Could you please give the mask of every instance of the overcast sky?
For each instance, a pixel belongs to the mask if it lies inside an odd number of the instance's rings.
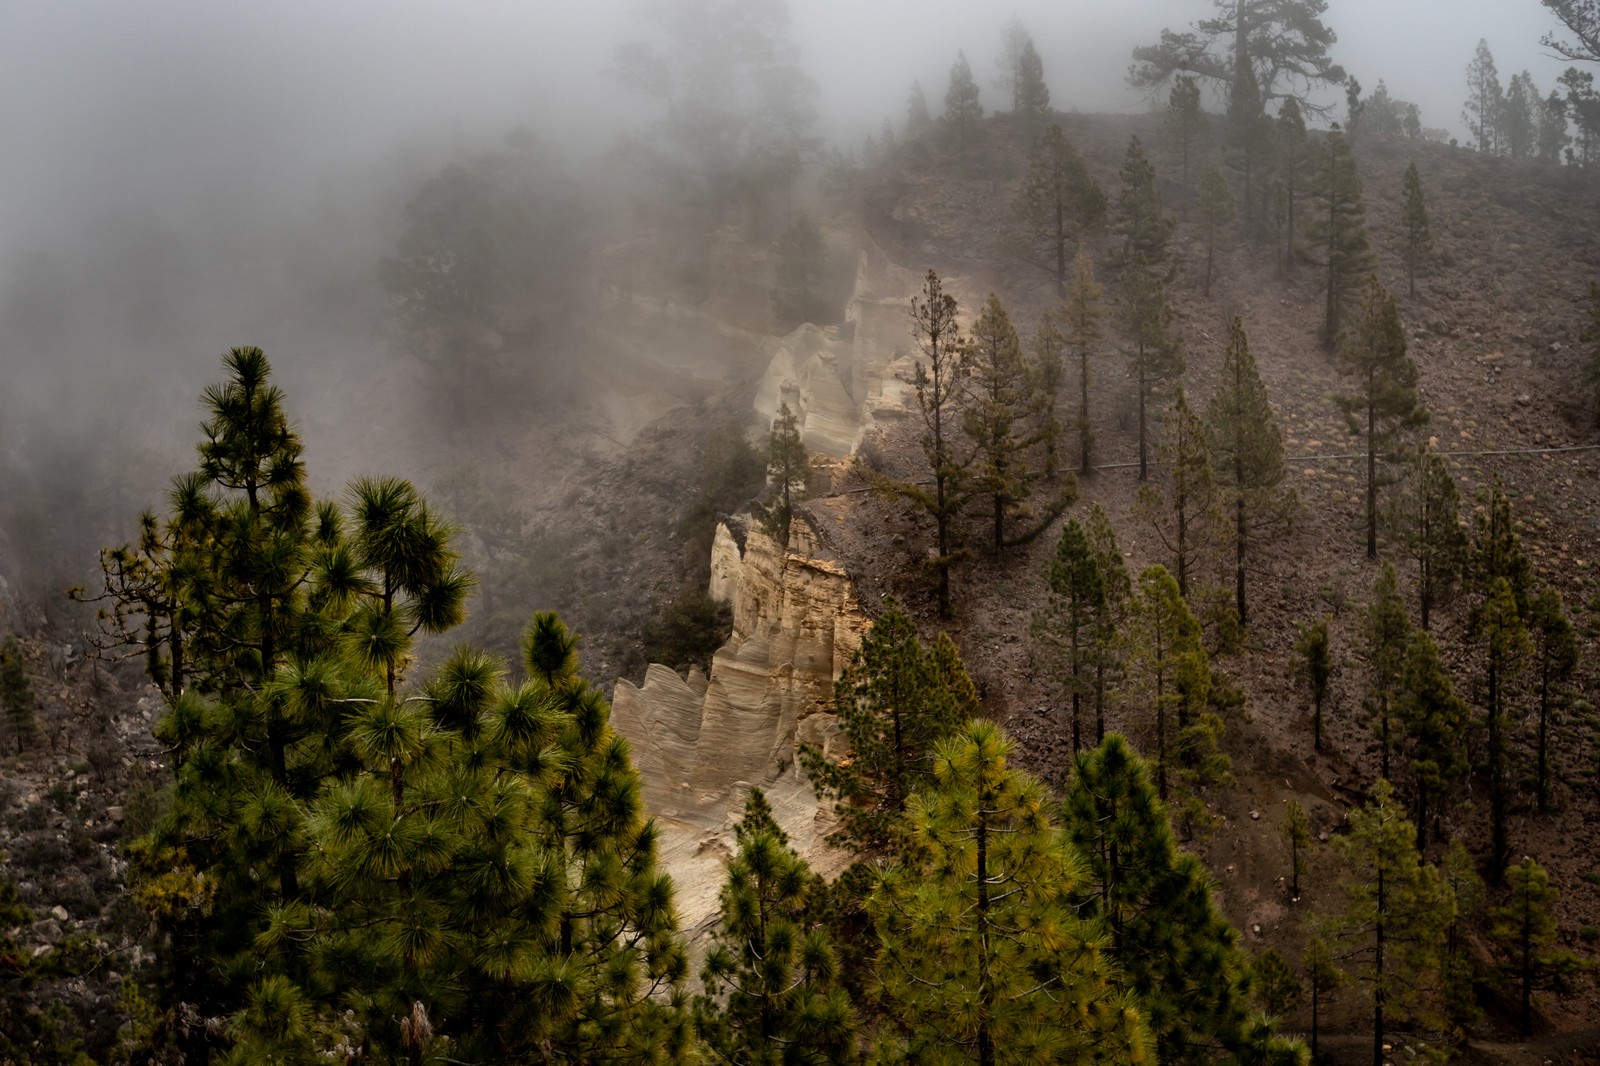
[[[11,0],[0,5],[0,190],[0,284],[17,284],[19,256],[39,250],[68,263],[95,259],[119,233],[171,233],[196,250],[193,269],[215,273],[205,256],[264,259],[261,237],[348,211],[397,212],[390,183],[411,182],[452,155],[494,146],[511,126],[526,121],[556,142],[603,147],[641,105],[620,97],[604,74],[617,43],[635,33],[631,0],[278,0],[266,4],[205,0]],[[956,49],[964,47],[992,107],[1001,102],[989,87],[1001,24],[1013,13],[1030,29],[1041,51],[1056,107],[1088,111],[1149,106],[1123,85],[1131,47],[1210,13],[1210,0],[1019,0],[1010,7],[981,0],[792,0],[793,34],[819,87],[825,134],[853,147],[886,116],[901,121],[909,84],[919,78],[937,111]],[[1480,37],[1488,38],[1503,78],[1527,66],[1546,92],[1561,69],[1536,43],[1553,25],[1538,0],[1332,0],[1326,18],[1339,35],[1336,57],[1370,89],[1383,77],[1394,96],[1420,103],[1425,124],[1459,130],[1465,68]],[[6,337],[0,358],[27,358]]]
[[[213,0],[79,0],[31,3],[13,0],[0,11],[0,111],[8,149],[0,157],[9,247],[64,223],[52,207],[80,217],[119,203],[160,203],[179,194],[190,208],[199,188],[232,205],[227,189],[246,187],[267,198],[304,193],[342,168],[429,138],[454,137],[469,146],[526,117],[562,135],[610,127],[617,106],[603,73],[616,42],[630,34],[629,0],[274,0],[270,3],[223,3]],[[1059,107],[1093,110],[1142,106],[1121,84],[1132,46],[1210,12],[1207,0],[1020,0],[1009,7],[980,0],[796,0],[791,6],[795,36],[818,83],[827,127],[855,138],[889,115],[900,118],[909,82],[919,77],[937,109],[956,48],[964,48],[987,91],[1001,21],[1014,12],[1034,34]],[[1337,58],[1369,88],[1385,77],[1393,95],[1420,103],[1426,124],[1458,128],[1464,69],[1480,36],[1489,39],[1503,78],[1527,66],[1547,91],[1562,68],[1536,45],[1552,23],[1537,0],[1332,0],[1326,18],[1339,35]]]

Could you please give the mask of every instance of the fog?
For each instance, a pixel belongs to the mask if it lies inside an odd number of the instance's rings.
[[[76,0],[70,3],[7,4],[0,16],[0,119],[8,150],[0,157],[0,370],[0,486],[9,496],[10,517],[0,509],[0,575],[19,573],[19,558],[68,506],[97,512],[74,538],[46,535],[62,554],[113,535],[162,484],[193,439],[197,395],[230,345],[260,344],[274,360],[316,457],[320,430],[333,431],[353,403],[334,367],[403,364],[386,333],[375,264],[395,246],[406,202],[444,165],[501,147],[506,133],[520,124],[577,176],[618,165],[610,152],[620,134],[656,118],[661,105],[624,94],[608,74],[617,44],[643,31],[628,0],[491,0],[454,4],[413,0],[281,0],[268,4],[221,4],[204,0]],[[937,114],[954,54],[964,48],[992,109],[1003,102],[991,86],[1001,24],[1014,14],[1034,36],[1059,110],[1139,110],[1153,103],[1124,84],[1131,48],[1211,13],[1209,0],[1130,0],[1117,4],[1023,0],[1008,8],[967,0],[792,0],[792,36],[818,89],[819,132],[832,143],[853,149],[886,118],[902,120],[910,82],[919,80]],[[1340,36],[1334,56],[1370,90],[1383,78],[1393,96],[1419,103],[1424,123],[1460,135],[1465,68],[1480,37],[1489,40],[1503,81],[1526,67],[1546,94],[1565,65],[1545,56],[1537,40],[1554,25],[1537,0],[1332,0],[1325,19]],[[338,437],[348,465],[389,453],[405,432],[367,406],[363,431]]]

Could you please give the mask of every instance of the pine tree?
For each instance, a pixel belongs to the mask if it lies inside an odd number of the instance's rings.
[[[1345,309],[1374,265],[1369,247],[1360,179],[1346,138],[1336,129],[1326,136],[1318,163],[1318,174],[1314,187],[1316,210],[1308,229],[1308,239],[1312,245],[1321,249],[1327,273],[1325,314],[1321,334],[1324,344],[1333,349],[1339,342],[1345,328]]]
[[[1266,170],[1266,155],[1270,151],[1272,127],[1264,112],[1264,102],[1251,64],[1247,61],[1235,65],[1230,89],[1227,116],[1227,143],[1230,166],[1240,173],[1243,211],[1246,229],[1253,233],[1260,229],[1260,217],[1256,194]]]
[[[1552,89],[1551,93],[1540,103],[1538,113],[1538,136],[1537,159],[1548,166],[1560,164],[1563,150],[1570,144],[1566,102],[1557,90]]]
[[[1137,383],[1139,442],[1139,481],[1146,481],[1148,476],[1147,408],[1158,389],[1181,378],[1184,368],[1181,339],[1171,331],[1172,314],[1162,282],[1142,256],[1136,256],[1122,278],[1122,300],[1117,309],[1118,329],[1130,347],[1131,372]]]
[[[938,274],[929,270],[921,299],[913,297],[911,306],[912,332],[921,355],[908,382],[914,388],[924,429],[920,442],[932,479],[931,489],[919,481],[886,481],[886,489],[909,500],[935,520],[938,553],[932,564],[937,576],[938,603],[941,616],[950,614],[949,572],[958,558],[955,524],[971,494],[969,469],[974,456],[961,446],[959,435],[964,393],[961,384],[969,357],[970,343],[961,335],[956,298],[944,292]]]
[[[1041,395],[1035,390],[1036,380],[1023,355],[1020,340],[999,298],[992,292],[972,330],[963,369],[968,398],[964,405],[964,430],[977,449],[970,491],[989,496],[992,502],[992,547],[996,556],[1006,544],[1005,517],[1031,495],[1032,484],[1043,475],[1042,462],[1036,465],[1028,454],[1053,430],[1054,422],[1031,428],[1028,423]]]
[[[1474,511],[1473,531],[1469,547],[1468,573],[1472,587],[1487,600],[1495,581],[1502,578],[1507,582],[1519,617],[1526,618],[1533,587],[1532,565],[1522,549],[1516,521],[1508,498],[1498,483],[1480,492]]]
[[[1130,141],[1120,173],[1121,187],[1117,201],[1114,229],[1122,241],[1122,257],[1125,262],[1133,263],[1141,256],[1147,264],[1157,264],[1165,260],[1167,244],[1174,227],[1172,219],[1164,212],[1153,166],[1146,156],[1136,135]]]
[[[1404,254],[1410,296],[1416,296],[1416,273],[1433,246],[1426,205],[1420,179],[1415,164],[1411,163],[1408,167],[1403,180],[1402,201],[1402,222]]]
[[[809,459],[796,417],[785,402],[781,402],[770,429],[765,456],[768,483],[766,529],[783,544],[787,544],[790,525],[794,511],[794,496],[805,491],[809,475]]]
[[[914,139],[932,125],[932,119],[925,95],[919,81],[914,81],[908,98],[905,137],[908,141]]]
[[[1271,1026],[1249,1011],[1249,960],[1238,944],[1238,938],[1211,899],[1210,880],[1201,861],[1177,847],[1165,808],[1151,784],[1149,769],[1120,734],[1109,733],[1098,748],[1078,754],[1065,799],[1064,829],[1088,867],[1088,879],[1076,895],[1083,911],[1106,924],[1111,952],[1125,985],[1143,1009],[1155,1038],[1158,1062],[1195,1064],[1210,1061],[1219,1046],[1225,1054],[1285,1064],[1295,1062],[1304,1049],[1271,1034]]]
[[[1492,933],[1506,960],[1505,969],[1515,982],[1519,991],[1521,1032],[1524,1038],[1532,1036],[1533,992],[1552,983],[1564,988],[1563,979],[1582,966],[1570,952],[1554,948],[1557,926],[1554,910],[1561,893],[1550,883],[1546,871],[1532,857],[1524,856],[1520,863],[1506,870],[1505,877],[1509,890],[1507,902],[1492,913]]]
[[[1282,102],[1274,131],[1275,139],[1274,154],[1278,184],[1283,193],[1285,236],[1284,258],[1285,270],[1292,272],[1297,264],[1296,237],[1297,206],[1301,197],[1308,192],[1317,169],[1317,163],[1307,135],[1305,124],[1299,102],[1291,95]]]
[[[1285,839],[1289,846],[1291,862],[1291,884],[1290,895],[1291,901],[1296,902],[1300,899],[1300,877],[1303,865],[1302,852],[1311,842],[1310,824],[1304,808],[1297,799],[1292,798],[1287,801],[1282,829]]]
[[[1183,221],[1187,222],[1190,203],[1194,195],[1190,182],[1190,164],[1192,151],[1196,141],[1206,129],[1208,118],[1201,106],[1200,91],[1195,76],[1180,75],[1174,78],[1168,105],[1167,128],[1170,135],[1179,146],[1181,159],[1180,188],[1182,195],[1180,210]]]
[[[979,89],[963,52],[958,51],[958,57],[952,69],[945,99],[945,109],[943,117],[945,134],[958,149],[966,149],[976,141],[983,115]]]
[[[1397,524],[1403,549],[1418,563],[1419,616],[1422,629],[1429,630],[1433,606],[1446,601],[1466,569],[1468,540],[1460,515],[1460,499],[1447,460],[1430,444],[1417,452],[1415,468],[1398,502]]]
[[[1083,238],[1103,226],[1107,209],[1106,195],[1089,173],[1080,155],[1057,125],[1052,125],[1034,142],[1014,210],[1020,227],[1020,256],[1054,275],[1058,300],[1067,298],[1069,250],[1076,248],[1081,254]]]
[[[1487,926],[1485,885],[1476,868],[1476,863],[1460,839],[1452,840],[1439,866],[1442,883],[1455,904],[1446,928],[1441,955],[1441,971],[1439,981],[1443,1027],[1450,1038],[1458,1042],[1481,1020],[1477,989],[1491,978],[1480,961],[1479,933]]]
[[[1051,114],[1049,89],[1045,81],[1042,62],[1030,36],[1024,43],[1018,58],[1017,83],[1013,101],[1013,113],[1021,131],[1029,135],[1048,121]]]
[[[1313,728],[1314,750],[1323,751],[1322,734],[1324,704],[1335,668],[1335,662],[1331,655],[1327,620],[1323,619],[1313,624],[1301,627],[1295,646],[1299,658],[1297,666],[1311,693],[1313,705]]]
[[[1403,433],[1427,422],[1427,411],[1419,403],[1416,390],[1417,368],[1407,353],[1406,339],[1392,298],[1372,277],[1368,282],[1359,318],[1341,338],[1337,359],[1342,372],[1355,379],[1357,391],[1336,398],[1346,415],[1351,434],[1366,438],[1366,510],[1367,558],[1377,559],[1378,490],[1392,480],[1386,475],[1380,480],[1379,459],[1390,465],[1404,456]]]
[[[1307,997],[1311,1011],[1311,1028],[1310,1063],[1314,1066],[1318,1062],[1320,1021],[1321,1009],[1333,992],[1342,985],[1344,976],[1334,963],[1332,955],[1324,939],[1318,935],[1312,935],[1302,956],[1301,964],[1306,974]]]
[[[1104,576],[1089,537],[1076,519],[1068,519],[1046,571],[1047,598],[1044,606],[1035,613],[1030,630],[1039,657],[1049,656],[1050,671],[1061,679],[1064,696],[1069,705],[1069,731],[1074,755],[1082,748],[1083,705],[1094,698],[1095,660],[1102,651],[1093,631],[1097,621],[1108,610]]]
[[[1395,702],[1401,691],[1407,641],[1412,630],[1398,587],[1398,579],[1392,564],[1385,563],[1373,587],[1372,601],[1364,613],[1362,623],[1364,640],[1363,657],[1368,667],[1367,690],[1365,706],[1380,746],[1379,777],[1390,778],[1390,757],[1398,738],[1391,729]]]
[[[898,1040],[889,1058],[904,1061],[992,1065],[1000,1061],[1086,1061],[1125,1063],[1144,1061],[1147,1038],[1137,1010],[1116,991],[1098,928],[1080,916],[1075,901],[1086,887],[1083,866],[1049,818],[1049,795],[1037,781],[1006,765],[1013,744],[994,723],[975,721],[936,749],[932,786],[914,798],[910,811],[908,860],[885,874],[870,904],[881,947],[877,968]]]
[[[1396,1021],[1426,1020],[1424,992],[1438,966],[1444,931],[1454,906],[1435,869],[1421,865],[1415,846],[1415,831],[1395,799],[1388,781],[1379,779],[1370,805],[1350,813],[1351,832],[1338,840],[1350,878],[1343,884],[1348,900],[1340,932],[1349,954],[1359,960],[1361,980],[1370,990],[1373,1015],[1373,1066],[1384,1066],[1386,1025]]]
[[[1533,158],[1537,151],[1538,113],[1542,98],[1527,70],[1511,77],[1501,104],[1501,122],[1505,153],[1513,159],[1521,160]]]
[[[803,745],[800,759],[819,796],[835,802],[840,826],[830,840],[878,855],[891,848],[911,795],[930,781],[932,747],[979,711],[975,692],[948,637],[941,636],[933,651],[923,649],[910,618],[892,602],[864,639],[835,685],[835,708],[841,731],[851,751],[847,760],[830,763],[819,749]]]
[[[1518,611],[1511,585],[1504,577],[1496,577],[1492,583],[1475,627],[1476,633],[1485,646],[1485,709],[1487,736],[1486,769],[1490,780],[1491,836],[1489,870],[1503,870],[1509,853],[1507,822],[1510,789],[1506,715],[1510,689],[1518,672],[1531,656],[1533,648]]]
[[[1119,635],[1127,620],[1132,598],[1132,582],[1108,515],[1097,502],[1092,505],[1085,529],[1101,578],[1103,591],[1102,608],[1091,617],[1090,638],[1094,645],[1096,744],[1104,740],[1107,698],[1110,688],[1121,675],[1123,663],[1114,653]]]
[[[0,706],[16,755],[38,744],[37,700],[20,650],[13,636],[8,636],[0,649]]]
[[[1252,964],[1253,986],[1256,997],[1269,1016],[1281,1017],[1297,1009],[1304,995],[1304,988],[1300,977],[1275,949],[1269,948],[1257,957]]]
[[[1437,645],[1428,633],[1416,629],[1407,639],[1399,688],[1393,707],[1405,738],[1404,746],[1413,776],[1415,811],[1416,845],[1419,853],[1427,849],[1430,820],[1437,821],[1443,812],[1447,793],[1468,773],[1466,738],[1471,718],[1465,701],[1455,694],[1451,678],[1441,662]]]
[[[1221,506],[1232,513],[1235,573],[1235,603],[1240,625],[1247,624],[1246,572],[1249,547],[1287,531],[1297,502],[1293,491],[1281,488],[1286,472],[1283,457],[1283,435],[1275,419],[1241,321],[1237,316],[1231,324],[1229,343],[1222,366],[1220,383],[1207,405],[1205,422],[1213,469],[1222,492]]]
[[[1536,752],[1536,791],[1538,811],[1543,815],[1550,809],[1549,732],[1554,705],[1561,697],[1563,688],[1577,666],[1578,654],[1575,630],[1565,611],[1559,592],[1546,586],[1530,601],[1528,627],[1537,659],[1536,666],[1539,689]]]
[[[773,314],[781,330],[791,330],[805,323],[825,323],[834,318],[834,311],[822,291],[827,267],[827,248],[820,229],[807,213],[801,211],[773,246],[773,278],[770,302]]]
[[[1591,391],[1593,399],[1593,424],[1600,428],[1600,283],[1591,282],[1588,291],[1588,301],[1585,309],[1586,317],[1579,338],[1588,348],[1583,366],[1583,382]]]
[[[849,998],[839,983],[838,960],[830,937],[814,918],[813,896],[822,889],[820,880],[791,848],[759,789],[753,789],[735,833],[739,846],[721,893],[720,920],[702,973],[706,993],[695,1000],[696,1026],[702,1043],[722,1061],[792,1066],[855,1062],[855,1017]]]
[[[1203,295],[1209,296],[1213,272],[1214,253],[1219,231],[1232,223],[1237,213],[1237,206],[1220,167],[1213,167],[1201,174],[1200,183],[1199,203],[1206,244],[1206,269]]]
[[[1158,482],[1140,486],[1136,510],[1153,528],[1169,555],[1179,594],[1188,597],[1201,560],[1207,557],[1220,532],[1219,498],[1204,424],[1188,405],[1183,388],[1177,388],[1173,405],[1163,417],[1163,440],[1157,450],[1162,476]]]
[[[1076,357],[1079,400],[1073,422],[1078,444],[1080,475],[1087,476],[1092,472],[1093,437],[1090,410],[1091,362],[1098,356],[1103,342],[1104,290],[1094,277],[1093,264],[1087,253],[1080,250],[1074,260],[1072,277],[1064,305],[1054,314],[1052,323],[1058,330],[1067,352]]]
[[[1467,85],[1469,92],[1461,117],[1464,124],[1475,138],[1479,153],[1498,154],[1501,149],[1500,125],[1503,95],[1495,64],[1485,39],[1480,39],[1473,59],[1466,68]]]
[[[1127,660],[1129,670],[1153,714],[1152,730],[1156,753],[1156,776],[1158,796],[1165,802],[1169,795],[1169,765],[1176,753],[1177,737],[1195,724],[1206,709],[1212,681],[1207,654],[1202,643],[1200,628],[1168,570],[1158,564],[1141,572],[1129,627]]]

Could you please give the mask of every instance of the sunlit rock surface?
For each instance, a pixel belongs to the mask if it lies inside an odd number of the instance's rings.
[[[833,682],[849,660],[867,626],[846,571],[829,557],[804,515],[795,516],[788,551],[759,529],[730,519],[719,526],[712,552],[711,593],[733,607],[733,634],[715,655],[709,679],[692,672],[687,682],[665,666],[651,665],[641,686],[619,679],[613,698],[613,723],[631,744],[647,803],[663,829],[662,858],[678,885],[680,915],[686,929],[694,929],[714,915],[736,824],[751,786],[763,787],[792,845],[823,873],[841,869],[845,857],[822,843],[831,826],[831,813],[821,810],[794,757],[797,743],[814,743],[833,753],[839,747],[837,728],[828,709]]]

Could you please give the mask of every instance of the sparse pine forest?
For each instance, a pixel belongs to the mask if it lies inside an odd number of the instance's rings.
[[[1051,42],[1016,19],[954,54],[942,96],[919,83],[860,146],[827,145],[786,6],[661,0],[608,72],[648,116],[607,160],[621,176],[585,189],[526,129],[415,184],[366,275],[387,369],[327,379],[372,424],[397,420],[426,447],[362,452],[359,470],[317,435],[349,433],[258,347],[235,347],[185,389],[200,429],[138,501],[44,608],[0,578],[0,1063],[1034,1063],[1185,1066],[1587,1061],[1600,1041],[1600,556],[1600,97],[1579,65],[1550,87],[1498,71],[1487,39],[1465,61],[1460,122],[1390,95],[1402,72],[1346,70],[1325,0],[1231,0],[1133,50],[1128,82],[1148,97],[1143,113],[1087,114],[1056,85]],[[1576,63],[1600,61],[1596,4],[1543,0],[1558,27],[1543,44]],[[0,505],[0,551],[37,532],[19,478]]]

